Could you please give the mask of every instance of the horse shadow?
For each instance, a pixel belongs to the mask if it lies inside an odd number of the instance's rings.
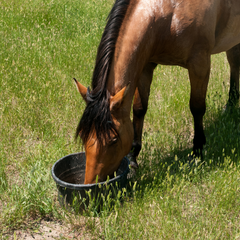
[[[128,188],[130,192],[133,191],[132,187],[137,181],[138,189],[144,195],[144,189],[148,188],[155,184],[165,184],[167,180],[168,184],[175,181],[178,177],[186,179],[190,181],[198,181],[207,172],[226,167],[226,165],[235,164],[239,164],[240,148],[240,108],[236,108],[224,111],[223,109],[220,109],[212,115],[209,119],[205,121],[205,133],[207,142],[203,149],[203,158],[191,158],[192,147],[188,147],[183,149],[177,146],[166,156],[162,156],[162,148],[158,146],[154,146],[154,143],[145,143],[138,159],[139,167],[136,171],[132,169],[129,176],[129,184]]]

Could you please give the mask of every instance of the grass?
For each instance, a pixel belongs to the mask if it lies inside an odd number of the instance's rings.
[[[143,198],[136,197],[134,207],[132,203],[128,203],[122,208],[111,214],[105,223],[105,233],[106,239],[200,239],[237,239],[239,236],[239,212],[232,209],[238,208],[239,202],[235,200],[239,197],[239,171],[225,163],[225,171],[219,171],[213,172],[199,182],[192,183],[183,178],[179,178],[172,183],[169,181],[160,182],[155,178],[146,192]]]
[[[0,2],[0,140],[0,236],[7,239],[17,229],[35,228],[41,219],[49,219],[56,222],[60,221],[64,224],[70,224],[72,229],[77,231],[83,225],[92,238],[113,239],[240,239],[239,223],[240,201],[240,173],[239,164],[240,112],[238,106],[233,113],[223,114],[222,109],[227,100],[229,85],[229,67],[224,53],[212,57],[212,69],[207,98],[207,110],[204,121],[207,143],[204,149],[204,161],[187,162],[187,157],[192,148],[193,122],[189,107],[189,83],[187,71],[179,67],[158,66],[154,75],[148,111],[144,128],[143,147],[139,157],[140,167],[122,204],[116,203],[112,209],[104,208],[98,217],[92,218],[95,212],[91,211],[83,213],[85,217],[83,223],[79,216],[65,211],[59,207],[55,185],[50,174],[51,167],[56,160],[69,153],[81,151],[82,147],[74,142],[75,129],[85,105],[75,88],[72,78],[75,77],[87,86],[90,84],[96,53],[107,15],[111,8],[113,1],[108,0],[94,1],[65,1],[61,0],[51,1],[10,0]]]

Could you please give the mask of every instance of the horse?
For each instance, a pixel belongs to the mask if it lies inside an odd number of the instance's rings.
[[[226,51],[231,71],[229,97],[226,107],[228,108],[237,104],[239,97],[240,36],[240,0],[120,0],[116,0],[108,16],[106,25],[98,48],[95,66],[93,73],[91,88],[87,88],[75,79],[77,88],[86,103],[86,107],[83,113],[76,130],[76,139],[79,135],[84,145],[86,155],[85,184],[96,183],[96,177],[100,181],[105,181],[108,176],[112,176],[119,166],[123,157],[129,154],[132,167],[138,168],[137,157],[141,149],[143,124],[148,105],[148,101],[154,68],[159,64],[168,65],[177,65],[187,69],[190,81],[190,109],[194,122],[193,154],[200,157],[206,140],[203,128],[203,118],[206,108],[205,101],[210,72],[211,55]],[[133,120],[129,117],[133,107]]]

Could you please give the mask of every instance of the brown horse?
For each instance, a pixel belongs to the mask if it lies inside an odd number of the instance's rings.
[[[75,80],[78,89],[87,105],[77,128],[76,137],[80,135],[85,146],[86,156],[86,165],[85,184],[94,183],[98,175],[98,181],[104,181],[108,175],[112,175],[119,165],[123,157],[129,153],[132,147],[131,155],[132,166],[137,167],[136,158],[141,148],[141,142],[144,117],[147,110],[149,93],[154,69],[157,64],[172,65],[178,65],[188,69],[191,87],[190,100],[190,107],[194,120],[194,128],[193,151],[196,156],[200,154],[206,141],[203,129],[203,117],[206,108],[205,101],[210,71],[210,55],[226,51],[231,69],[230,88],[227,106],[235,105],[239,98],[239,77],[240,55],[240,9],[240,0],[117,0],[110,13],[98,50],[96,62],[92,80],[92,90],[86,88]],[[133,124],[129,117],[133,101]]]

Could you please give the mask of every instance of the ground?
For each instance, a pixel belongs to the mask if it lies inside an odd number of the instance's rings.
[[[21,240],[41,240],[45,239],[48,240],[69,239],[85,239],[91,239],[90,235],[87,234],[80,229],[79,231],[73,230],[70,226],[63,225],[60,223],[46,221],[42,220],[40,223],[40,227],[36,230],[29,230],[31,229],[23,230],[16,230],[10,237],[5,239],[16,240],[14,239]]]

